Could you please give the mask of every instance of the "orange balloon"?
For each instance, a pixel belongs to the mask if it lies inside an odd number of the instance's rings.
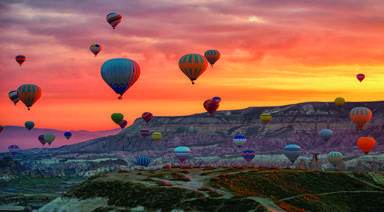
[[[37,85],[31,84],[23,84],[25,85],[21,85],[17,90],[18,95],[20,100],[27,106],[28,110],[30,110],[30,107],[40,98],[41,94],[41,90]]]
[[[362,151],[366,154],[368,154],[374,147],[376,143],[375,139],[371,137],[362,137],[358,139],[357,144]]]
[[[369,122],[372,116],[372,113],[370,109],[365,107],[356,107],[351,110],[350,115],[351,120],[358,126],[360,130]]]

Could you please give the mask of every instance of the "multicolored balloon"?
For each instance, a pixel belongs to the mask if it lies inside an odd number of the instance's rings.
[[[9,95],[10,100],[16,105],[16,104],[19,100],[18,94],[16,90],[12,91],[10,91],[8,97]]]
[[[141,136],[145,138],[146,137],[150,135],[150,130],[143,129],[141,130],[140,131]]]
[[[187,147],[183,146],[182,146],[175,148],[174,151],[175,156],[179,159],[182,164],[190,155],[191,153],[191,150]]]
[[[33,121],[28,121],[26,123],[25,121],[25,126],[30,132],[31,130],[31,128],[32,130],[35,125]]]
[[[290,160],[293,165],[294,163],[300,155],[302,151],[300,146],[293,144],[289,144],[291,145],[287,145],[284,149],[283,152],[286,157]]]
[[[218,109],[219,105],[219,103],[215,100],[211,99],[207,99],[209,100],[206,100],[203,104],[204,107],[207,112],[211,115],[213,115],[216,110]]]
[[[337,106],[340,107],[345,103],[345,99],[341,97],[337,97],[334,101]]]
[[[319,132],[319,136],[326,142],[332,137],[333,133],[333,131],[329,129],[323,129]]]
[[[21,85],[17,90],[18,96],[21,101],[27,106],[28,110],[30,110],[30,107],[40,98],[42,93],[40,88],[36,85],[30,84],[23,84],[25,85]]]
[[[329,152],[327,156],[327,160],[336,168],[336,167],[340,162],[343,158],[343,157],[342,153],[338,152]]]
[[[207,50],[204,55],[208,61],[211,65],[213,68],[213,64],[219,59],[221,55],[219,51],[217,50]]]
[[[143,120],[148,124],[149,121],[153,118],[153,114],[149,112],[144,112],[142,115]]]
[[[3,127],[4,126],[0,125],[0,134],[3,130]]]
[[[64,137],[65,136],[68,141],[72,135],[73,134],[69,131],[67,131],[64,133]]]
[[[102,65],[101,70],[101,75],[103,79],[116,93],[120,95],[119,99],[121,99],[123,94],[131,87],[133,86],[135,82],[139,79],[140,73],[140,68],[138,63],[133,60],[125,58],[115,58],[107,61]]]
[[[43,146],[47,143],[44,139],[44,135],[43,134],[39,136],[38,139],[39,141]]]
[[[111,115],[111,119],[117,124],[118,124],[123,120],[124,116],[123,114],[119,113],[114,113]]]
[[[360,73],[356,75],[356,77],[360,82],[360,83],[365,79],[365,75],[361,73]]]
[[[126,127],[127,123],[127,121],[126,120],[122,120],[119,124],[119,126],[122,128],[120,129],[124,129]]]
[[[219,97],[213,97],[212,99],[217,101],[219,104],[221,102],[221,98]]]
[[[243,158],[248,162],[249,162],[255,158],[255,151],[251,150],[244,150],[242,153]]]
[[[20,66],[25,62],[26,58],[24,55],[17,55],[15,59],[16,59],[17,62]]]
[[[196,84],[193,82],[203,73],[204,73],[207,68],[208,64],[208,63],[207,59],[203,56],[199,54],[187,54],[183,56],[182,56],[179,61],[179,67],[182,72],[191,80],[192,84]]]
[[[50,144],[54,141],[56,136],[54,135],[56,134],[51,133],[47,133],[45,134],[44,135],[44,139],[49,145],[50,147]]]
[[[259,118],[260,118],[261,121],[265,124],[267,124],[272,118],[271,114],[267,113],[262,113]]]
[[[374,147],[376,143],[375,139],[371,137],[362,137],[358,139],[357,144],[360,149],[367,155]]]
[[[115,28],[122,20],[122,16],[120,14],[116,13],[109,13],[106,17],[107,22],[113,27],[114,30]]]
[[[96,58],[97,55],[102,49],[101,45],[97,44],[93,44],[90,46],[90,50],[95,56]]]
[[[356,107],[351,110],[350,115],[351,120],[358,126],[361,131],[365,125],[369,122],[372,116],[372,113],[370,109],[366,107]]]
[[[162,134],[159,132],[156,132],[152,133],[152,139],[156,141],[157,142],[162,138]]]
[[[246,137],[242,135],[236,135],[235,137],[234,135],[233,142],[234,142],[236,146],[240,148],[242,146],[246,143]]]
[[[13,158],[20,150],[20,149],[18,145],[10,145],[8,148],[9,152],[13,155]]]
[[[151,160],[149,158],[145,157],[139,157],[136,162],[136,164],[141,166],[148,167],[149,163],[150,165]]]

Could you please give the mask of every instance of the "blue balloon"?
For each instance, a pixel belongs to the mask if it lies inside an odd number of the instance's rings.
[[[244,150],[242,154],[243,158],[248,162],[249,162],[254,159],[255,155],[255,151],[251,150]]]
[[[216,97],[211,98],[215,100],[219,103],[221,102],[221,98],[216,96]]]
[[[30,121],[26,121],[28,122],[25,122],[25,127],[30,131],[34,126],[35,125],[34,122]]]
[[[141,166],[148,167],[149,163],[150,165],[151,160],[149,158],[145,157],[141,157],[137,159],[136,164]]]
[[[292,165],[300,155],[302,151],[300,146],[293,144],[289,144],[291,145],[287,145],[284,149],[283,151],[284,155],[292,162]]]
[[[326,142],[332,137],[333,133],[333,131],[329,129],[323,129],[319,132],[319,136]]]
[[[68,131],[64,133],[64,135],[67,139],[68,140],[72,135],[72,133]]]
[[[236,135],[233,139],[233,141],[238,148],[239,146],[239,148],[244,145],[246,141],[246,137],[242,135]]]

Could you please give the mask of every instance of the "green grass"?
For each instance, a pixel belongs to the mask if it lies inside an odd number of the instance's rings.
[[[67,181],[70,182],[79,182],[84,181],[84,178],[80,177],[50,177],[46,178],[36,177],[27,177],[29,178],[24,178],[20,179],[20,181],[15,183],[14,185],[19,186],[25,186],[40,185],[53,184],[59,182],[59,183]]]

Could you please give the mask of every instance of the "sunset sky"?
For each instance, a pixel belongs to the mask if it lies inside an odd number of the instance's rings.
[[[222,98],[219,110],[241,109],[254,106],[276,106],[311,101],[330,102],[340,96],[349,101],[383,101],[384,79],[384,1],[378,0],[273,0],[115,0],[111,1],[99,0],[1,0],[0,8],[0,125],[23,125],[28,120],[35,121],[35,128],[52,128],[64,130],[106,130],[119,127],[109,118],[112,113],[123,113],[129,125],[144,112],[151,112],[156,116],[179,116],[205,112],[202,102],[217,95]],[[137,61],[141,68],[141,75],[137,82],[125,93],[122,100],[117,100],[118,96],[103,80],[99,71],[103,63],[111,58],[128,58]],[[177,62],[181,56],[190,53],[204,54],[207,49],[217,49],[221,54],[220,60],[199,77],[194,86],[180,70]],[[29,112],[21,100],[15,107],[7,93],[23,84],[37,84],[42,90],[42,95]],[[106,15],[111,12],[121,13],[123,20],[114,30],[106,20]],[[89,50],[89,46],[96,43],[102,45],[102,50],[96,58]],[[15,55],[23,54],[28,58],[21,67],[15,62]],[[363,73],[367,76],[361,84],[356,78],[357,73]]]

